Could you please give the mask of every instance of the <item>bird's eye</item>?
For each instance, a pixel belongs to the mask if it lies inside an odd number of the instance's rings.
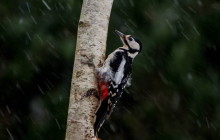
[[[127,38],[130,40],[128,41],[133,41],[133,38],[131,37]]]

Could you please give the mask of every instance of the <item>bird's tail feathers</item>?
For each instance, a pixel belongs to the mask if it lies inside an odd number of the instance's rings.
[[[98,134],[99,130],[103,124],[106,119],[107,113],[108,103],[108,99],[107,99],[103,100],[103,101],[100,106],[96,113],[96,119],[94,125],[94,132],[96,137],[98,137]]]

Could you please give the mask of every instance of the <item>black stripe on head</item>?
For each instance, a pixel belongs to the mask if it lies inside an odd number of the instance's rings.
[[[130,50],[130,47],[127,41],[125,36],[123,36],[123,39],[125,43],[129,48]]]
[[[124,35],[123,39],[125,43],[128,47],[129,48],[129,52],[132,53],[141,52],[142,48],[142,43],[140,42],[141,41],[137,39],[133,37],[131,37],[135,39],[134,40],[139,44],[140,48],[140,50],[132,49],[128,43]]]
[[[128,46],[129,50],[130,53],[134,53],[138,51],[136,50],[131,48],[127,41],[125,36],[124,35],[123,39],[126,45]]]
[[[139,52],[143,51],[142,50],[142,45],[141,41],[136,38],[133,37],[135,41],[139,44],[140,48]]]

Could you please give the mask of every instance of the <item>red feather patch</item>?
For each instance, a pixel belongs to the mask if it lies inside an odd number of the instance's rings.
[[[108,83],[106,82],[101,82],[100,85],[100,87],[102,91],[102,100],[104,100],[108,95]]]

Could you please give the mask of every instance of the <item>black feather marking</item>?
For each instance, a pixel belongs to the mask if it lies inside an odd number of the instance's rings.
[[[110,66],[113,72],[117,72],[120,65],[122,61],[123,55],[124,57],[124,52],[118,51],[117,53],[116,51],[113,61],[110,62]]]

